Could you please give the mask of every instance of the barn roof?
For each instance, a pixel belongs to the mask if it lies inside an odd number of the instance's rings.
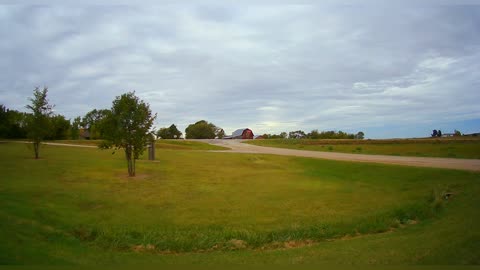
[[[245,130],[249,128],[241,128],[243,129],[239,129],[235,130],[232,134],[232,137],[242,136],[242,135],[244,131]]]

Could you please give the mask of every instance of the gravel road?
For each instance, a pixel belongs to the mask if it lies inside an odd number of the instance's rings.
[[[377,163],[403,165],[410,166],[423,167],[442,168],[475,171],[480,171],[480,159],[465,159],[443,158],[417,157],[398,156],[378,155],[353,154],[329,152],[311,151],[268,147],[258,146],[242,143],[241,140],[202,140],[205,142],[215,145],[231,148],[231,150],[215,151],[216,152],[254,153],[263,154],[269,154],[295,156],[336,160],[347,161]]]

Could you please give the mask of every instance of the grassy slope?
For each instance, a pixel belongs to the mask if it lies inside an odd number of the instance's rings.
[[[159,162],[140,161],[138,165],[139,176],[135,179],[127,179],[121,154],[112,156],[108,151],[47,146],[42,150],[43,160],[33,160],[25,145],[13,144],[0,144],[3,175],[0,185],[0,239],[0,263],[49,263],[174,262],[311,262],[317,261],[391,263],[480,263],[479,205],[480,179],[479,174],[467,172],[349,163],[287,157],[177,151],[166,150],[158,156]],[[441,213],[433,212],[427,199],[432,190],[441,191],[451,189],[457,194]],[[249,247],[244,250],[230,251],[230,239],[243,239]],[[130,248],[142,244],[155,244],[156,251],[135,253]],[[316,240],[318,244],[287,250],[277,248],[284,245],[299,245],[309,239]],[[415,218],[421,223],[382,234],[374,234],[407,223]],[[329,242],[323,240],[356,233],[361,232],[363,237]],[[216,245],[218,250],[204,253],[200,251]],[[176,255],[157,254],[168,250],[176,252]]]
[[[280,139],[258,140],[246,141],[246,143],[262,146],[286,148],[293,149],[317,151],[369,154],[408,156],[433,157],[465,158],[480,159],[480,139],[450,139],[422,139],[376,140],[319,140],[297,139]]]

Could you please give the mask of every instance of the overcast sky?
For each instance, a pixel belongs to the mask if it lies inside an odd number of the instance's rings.
[[[204,119],[225,129],[227,134],[238,128],[249,127],[257,134],[297,130],[341,130],[351,132],[364,131],[369,138],[413,137],[428,136],[432,129],[442,129],[443,133],[459,129],[465,133],[480,131],[480,5],[436,5],[413,6],[341,5],[324,5],[222,4],[209,1],[202,5],[174,4],[144,6],[104,5],[77,6],[57,5],[0,5],[0,102],[9,108],[24,111],[35,86],[48,86],[50,100],[56,112],[70,118],[83,115],[93,109],[110,108],[114,97],[133,89],[158,115],[157,128],[175,123],[182,132],[188,124]]]

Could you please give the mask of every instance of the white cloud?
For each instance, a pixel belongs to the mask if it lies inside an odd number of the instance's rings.
[[[135,90],[159,115],[156,125],[165,126],[175,122],[182,130],[190,123],[203,119],[210,121],[229,131],[241,127],[252,127],[255,133],[270,133],[301,129],[349,129],[353,131],[375,126],[385,128],[397,124],[407,125],[451,119],[458,121],[480,118],[476,102],[479,98],[479,69],[480,7],[472,6],[467,9],[459,6],[410,8],[404,7],[281,5],[225,5],[208,3],[203,5],[127,6],[50,7],[0,6],[0,35],[9,41],[0,43],[0,69],[0,99],[8,106],[21,109],[35,86],[45,84],[50,87],[51,100],[57,103],[57,110],[72,118],[94,108],[109,108],[114,97],[126,91]]]
[[[419,67],[425,69],[431,69],[433,70],[438,69],[443,70],[447,69],[450,65],[456,62],[456,60],[451,58],[445,57],[435,57],[437,58],[433,58],[427,59],[419,63]]]

